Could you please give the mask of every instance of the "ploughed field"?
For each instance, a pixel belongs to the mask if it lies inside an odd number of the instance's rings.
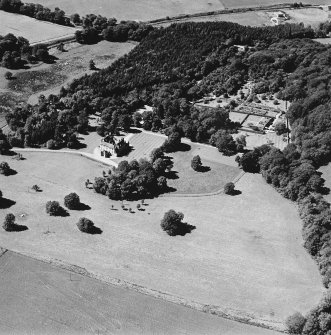
[[[239,335],[244,333],[250,335],[272,335],[274,332],[238,323],[213,316],[135,292],[135,291],[113,286],[39,261],[8,251],[0,257],[0,313],[1,334],[21,334],[26,333],[39,335],[44,334],[133,334],[218,334],[222,331],[230,335]]]
[[[301,225],[295,206],[267,185],[260,175],[246,174],[236,183],[236,188],[243,193],[235,196],[220,195],[194,198],[166,196],[146,201],[143,211],[137,211],[135,202],[124,202],[126,208],[132,207],[134,214],[121,209],[121,202],[112,201],[90,189],[85,188],[84,181],[102,175],[102,170],[108,170],[102,165],[79,156],[59,152],[49,153],[22,153],[26,160],[18,161],[2,156],[17,173],[7,177],[0,175],[1,189],[6,200],[0,211],[0,222],[8,212],[14,213],[19,224],[28,226],[29,230],[11,234],[0,229],[0,246],[16,251],[60,260],[83,267],[105,279],[115,278],[169,294],[170,300],[180,296],[186,301],[218,306],[223,312],[281,324],[284,318],[295,311],[306,312],[320,300],[323,289],[316,265],[302,246]],[[57,200],[63,204],[64,195],[75,191],[89,208],[83,211],[70,211],[70,217],[49,217],[44,210],[47,200]],[[183,212],[185,216],[184,220],[197,228],[185,236],[171,237],[161,230],[160,221],[165,211],[171,209]],[[80,217],[90,218],[103,232],[99,235],[82,234],[75,225]],[[43,190],[36,193],[30,189],[35,183]]]
[[[61,38],[74,37],[76,29],[71,27],[68,27],[47,22],[34,19],[27,16],[5,12],[0,10],[0,35],[5,35],[11,33],[17,36],[21,36],[29,40],[30,44],[35,43],[43,43],[52,40],[60,39]]]

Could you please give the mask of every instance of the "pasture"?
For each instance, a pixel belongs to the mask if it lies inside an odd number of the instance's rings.
[[[112,62],[130,51],[135,45],[132,43],[115,43],[103,41],[91,47],[87,45],[81,45],[76,42],[65,45],[66,52],[62,52],[55,49],[51,49],[50,54],[57,58],[55,64],[39,64],[31,66],[31,68],[26,70],[17,70],[11,71],[15,74],[16,79],[9,82],[2,79],[0,86],[0,105],[13,106],[22,101],[34,104],[38,102],[38,95],[43,94],[46,96],[59,93],[61,87],[67,85],[73,80],[86,74],[90,74],[94,71],[89,70],[89,62],[92,58],[99,69],[110,66]],[[8,70],[4,68],[0,68],[0,77],[3,78],[4,74]]]
[[[81,15],[85,15],[90,13],[99,14],[109,17],[114,17],[120,20],[139,20],[144,21],[182,14],[188,14],[226,9],[271,5],[275,4],[275,0],[192,0],[143,0],[135,1],[134,6],[130,0],[94,0],[93,2],[86,0],[73,0],[69,1],[63,0],[39,0],[40,3],[53,9],[58,6],[68,14],[77,13]],[[302,3],[307,4],[325,4],[328,0],[303,0]],[[287,2],[296,2],[295,0]],[[258,17],[254,18],[260,20]]]
[[[295,311],[306,312],[319,301],[323,290],[318,271],[314,262],[302,247],[301,224],[295,206],[267,185],[260,175],[246,174],[237,182],[236,187],[242,194],[235,196],[219,195],[199,198],[173,197],[162,197],[147,201],[143,211],[138,211],[134,202],[124,202],[126,208],[133,208],[134,213],[122,210],[119,202],[115,202],[86,188],[83,181],[101,175],[105,167],[88,159],[63,153],[22,153],[26,160],[18,161],[2,156],[18,174],[5,177],[0,175],[1,189],[6,200],[0,211],[0,222],[9,211],[16,215],[18,223],[26,225],[30,230],[18,233],[10,233],[0,230],[0,245],[5,248],[42,257],[57,259],[83,267],[105,279],[116,278],[166,293],[175,301],[177,296],[189,302],[198,302],[227,313],[280,326],[284,318]],[[76,192],[84,203],[91,208],[83,211],[70,211],[70,217],[49,217],[45,211],[45,203],[49,200],[59,200],[63,205],[63,197],[70,192]],[[184,220],[197,228],[185,236],[170,237],[160,229],[160,221],[165,211],[172,209],[184,212]],[[103,231],[101,235],[87,235],[78,231],[76,223],[80,217],[88,217]],[[31,189],[32,184],[38,184],[43,192],[34,193]],[[111,209],[112,203],[116,209]]]
[[[0,34],[3,35],[10,33],[14,34],[16,36],[21,36],[29,40],[30,44],[39,43],[44,43],[48,41],[62,38],[73,37],[77,29],[75,28],[58,25],[48,22],[37,20],[26,16],[0,11]]]
[[[109,17],[114,17],[119,20],[135,20],[144,21],[187,13],[193,13],[217,10],[224,9],[222,2],[218,0],[150,0],[143,0],[135,1],[133,5],[132,0],[94,0],[93,2],[86,0],[73,0],[69,1],[65,0],[40,0],[39,3],[54,9],[55,7],[59,7],[64,10],[67,14],[78,13],[81,15],[85,15],[91,13],[103,15]]]
[[[0,313],[1,333],[14,334],[28,333],[33,334],[151,334],[200,334],[204,333],[213,334],[218,334],[220,329],[230,335],[248,334],[253,335],[272,335],[277,333],[223,319],[167,302],[129,290],[104,283],[97,280],[74,273],[31,258],[8,251],[0,257],[0,267],[2,274],[0,281],[0,297],[1,302]]]

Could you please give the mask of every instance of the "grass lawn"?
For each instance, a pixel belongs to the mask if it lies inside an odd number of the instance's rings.
[[[168,180],[168,185],[176,190],[176,193],[181,194],[198,194],[215,192],[223,188],[226,183],[232,181],[240,172],[239,168],[217,162],[210,161],[202,158],[202,163],[205,170],[204,172],[200,172],[194,171],[191,167],[191,161],[194,155],[193,153],[201,147],[198,145],[192,144],[191,149],[185,152],[177,152],[168,155],[173,158],[174,165],[172,174],[174,177]],[[219,153],[215,152],[216,155],[223,156]]]
[[[240,172],[235,162],[233,157],[225,157],[214,148],[197,144],[187,144],[185,142],[183,146],[187,151],[166,154],[173,159],[174,166],[168,180],[168,185],[176,190],[175,193],[180,194],[198,194],[215,192],[219,190],[228,182],[233,180]],[[129,142],[134,149],[129,155],[111,160],[118,162],[122,160],[129,160],[144,158],[150,159],[150,154],[154,148],[159,147],[164,143],[166,137],[157,134],[141,132],[130,137]],[[196,172],[191,167],[191,161],[194,155],[200,155],[205,168],[207,168],[205,172]]]
[[[132,134],[128,140],[133,150],[126,156],[121,157],[112,159],[113,161],[118,162],[123,161],[121,160],[126,160],[130,161],[135,159],[138,160],[141,158],[145,158],[149,160],[151,152],[156,148],[162,145],[166,139],[166,137],[151,133],[140,132],[136,134]]]
[[[244,174],[235,187],[243,193],[237,196],[220,195],[200,198],[162,197],[148,201],[144,211],[137,211],[134,203],[126,203],[126,207],[133,207],[135,214],[122,210],[119,202],[115,202],[84,187],[84,180],[102,174],[103,166],[84,158],[61,153],[24,153],[25,161],[18,161],[2,156],[17,173],[7,177],[0,175],[0,188],[7,200],[0,210],[0,223],[8,212],[12,212],[16,215],[18,223],[26,225],[30,230],[18,233],[10,233],[0,230],[0,246],[25,253],[58,259],[86,268],[104,278],[117,278],[191,301],[218,306],[225,312],[281,323],[293,311],[306,312],[319,301],[323,291],[320,277],[316,265],[302,246],[301,225],[295,206],[267,185],[260,175]],[[57,200],[63,203],[63,196],[73,191],[78,193],[82,202],[92,208],[84,211],[70,211],[69,217],[50,217],[45,212],[45,203],[49,200]],[[160,221],[165,211],[172,209],[184,212],[184,220],[197,227],[188,236],[170,237],[160,229]],[[89,235],[81,233],[76,226],[78,219],[83,216],[91,219],[104,232],[100,235]],[[28,188],[37,183],[43,191],[35,194]],[[117,210],[110,210],[113,203]]]

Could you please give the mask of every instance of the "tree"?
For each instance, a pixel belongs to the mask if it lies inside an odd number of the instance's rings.
[[[11,213],[8,213],[5,218],[3,225],[3,229],[6,231],[13,231],[15,228],[15,215]]]
[[[281,121],[280,121],[275,124],[275,131],[277,135],[281,135],[287,132],[287,128],[285,122]]]
[[[79,196],[75,193],[74,192],[65,196],[64,200],[64,204],[67,208],[72,210],[74,209],[78,209],[80,205],[80,200]]]
[[[91,70],[95,70],[96,69],[95,62],[92,60],[90,60],[89,63],[89,69]]]
[[[167,180],[164,176],[160,176],[157,180],[157,184],[160,191],[162,191],[166,190],[168,186],[167,185]]]
[[[182,221],[184,217],[183,213],[179,212],[175,212],[174,210],[169,210],[169,211],[165,213],[163,218],[161,222],[161,228],[165,231],[166,231],[168,235],[173,236],[179,234],[185,224]]]
[[[76,14],[72,14],[70,18],[73,23],[75,24],[79,24],[81,23],[81,19],[79,14],[75,13]]]
[[[81,217],[77,223],[77,226],[80,231],[86,233],[91,233],[93,231],[94,227],[94,222],[89,219],[83,217],[82,219]]]
[[[10,173],[11,169],[9,166],[10,165],[6,162],[1,162],[0,165],[0,174],[7,175]]]
[[[3,133],[1,129],[0,130],[0,154],[3,155],[8,154],[10,149],[11,149],[11,146],[6,135],[4,134]]]
[[[225,184],[224,189],[224,193],[230,195],[234,194],[235,184],[233,182],[229,182]]]
[[[223,131],[221,131],[220,133],[219,131],[217,138],[215,142],[215,144],[219,151],[226,155],[230,156],[236,153],[237,148],[236,144],[231,135]]]
[[[14,77],[13,76],[12,72],[8,71],[7,71],[4,76],[6,76],[4,77],[8,80],[10,80]]]
[[[255,151],[250,151],[244,154],[243,154],[238,163],[242,168],[245,172],[258,172],[260,169],[259,161],[259,157],[258,153],[254,150]]]
[[[306,322],[306,319],[301,313],[297,312],[287,318],[285,322],[287,328],[290,334],[301,334]]]
[[[246,137],[245,135],[241,135],[237,137],[236,140],[237,151],[240,152],[242,152],[246,146],[247,145],[246,141]]]
[[[46,204],[46,213],[52,216],[57,216],[62,214],[63,210],[64,209],[60,206],[59,202],[55,201],[48,201]]]
[[[164,153],[161,147],[153,149],[150,155],[150,157],[153,164],[154,162],[155,161],[159,158],[163,158],[164,157]]]
[[[201,159],[199,155],[195,156],[194,156],[191,161],[191,165],[192,169],[196,171],[200,171],[202,166],[202,164]]]

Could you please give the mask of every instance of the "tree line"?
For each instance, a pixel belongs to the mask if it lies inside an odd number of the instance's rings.
[[[17,37],[10,33],[2,37],[0,34],[0,65],[7,68],[12,69],[18,69],[24,67],[28,63],[33,63],[38,61],[42,61],[47,62],[50,56],[49,55],[47,46],[43,44],[39,44],[31,47],[29,41],[21,36]]]
[[[19,0],[0,0],[0,9],[7,12],[19,14],[27,16],[34,18],[38,20],[46,21],[62,25],[68,26],[72,26],[69,18],[65,16],[65,12],[57,7],[56,7],[54,11],[50,9],[39,4],[31,3],[24,3]]]

